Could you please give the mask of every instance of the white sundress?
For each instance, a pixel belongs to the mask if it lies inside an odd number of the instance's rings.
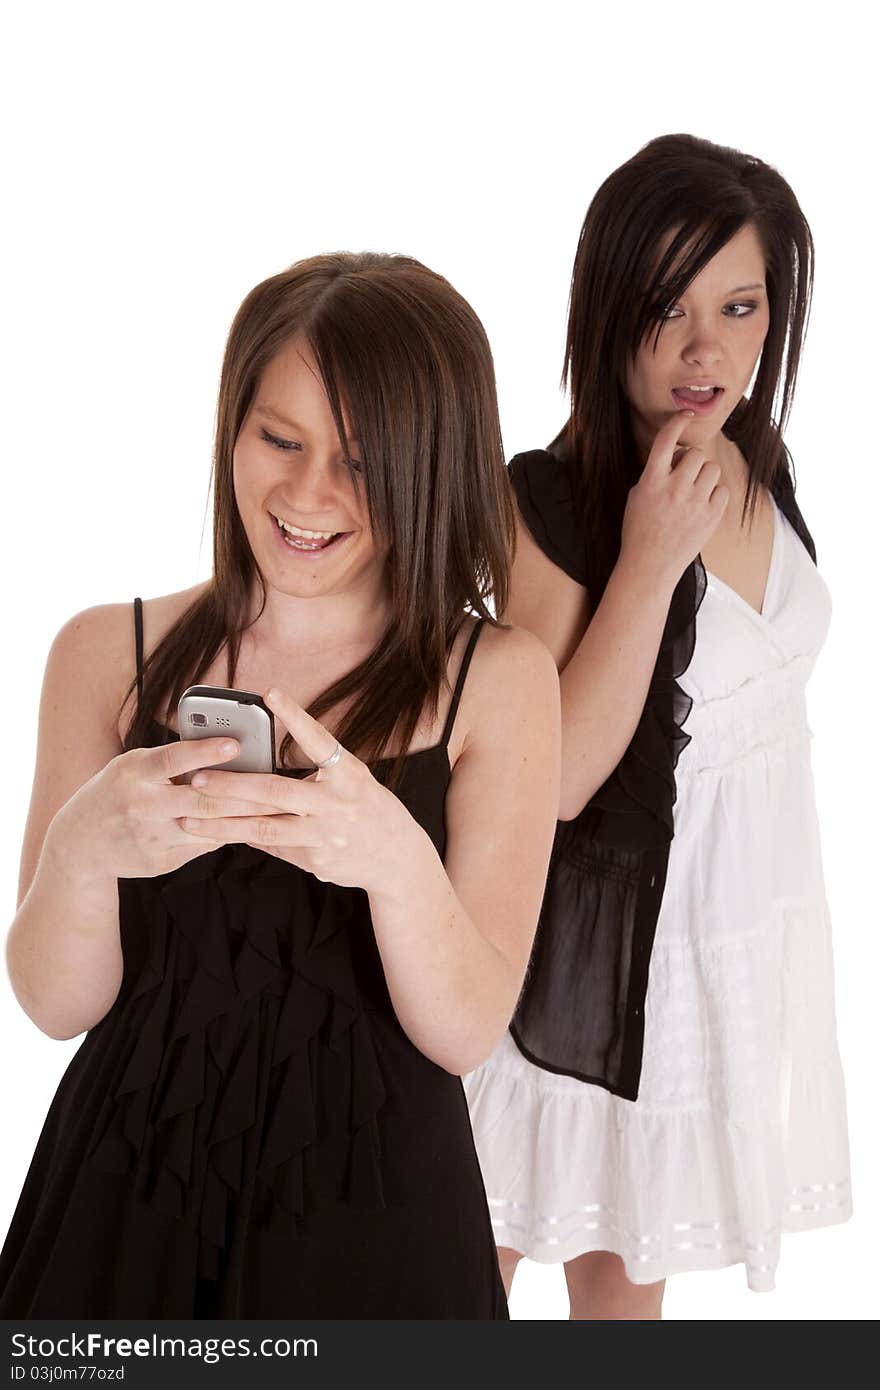
[[[751,1290],[773,1290],[782,1233],[843,1222],[852,1211],[844,1083],[836,1038],[832,950],[811,765],[804,689],[827,632],[832,608],[827,586],[776,502],[774,540],[762,614],[711,573],[697,617],[695,655],[678,684],[694,700],[676,773],[675,830],[651,960],[646,1004],[644,1053],[638,1101],[626,1101],[595,1085],[538,1068],[522,1055],[508,1032],[486,1062],[463,1078],[497,1243],[539,1262],[557,1263],[597,1249],[618,1253],[632,1283],[650,1283],[675,1273],[743,1263]]]

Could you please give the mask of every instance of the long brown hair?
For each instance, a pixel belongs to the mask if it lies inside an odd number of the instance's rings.
[[[391,619],[371,655],[314,699],[309,712],[317,719],[344,699],[353,701],[336,732],[342,744],[370,763],[379,758],[396,732],[400,743],[388,784],[397,785],[408,746],[426,704],[435,718],[452,644],[468,609],[495,624],[486,600],[505,611],[515,523],[504,464],[492,357],[484,329],[471,307],[445,279],[412,258],[400,255],[335,253],[305,259],[254,287],[239,308],[229,334],[221,373],[214,450],[214,560],[212,581],[145,660],[143,696],[125,737],[125,749],[143,745],[161,701],[170,712],[188,684],[197,683],[225,642],[227,650],[227,684],[232,687],[252,582],[257,577],[265,606],[266,590],[242,526],[233,491],[233,449],[264,368],[280,349],[297,335],[306,338],[317,361],[347,462],[349,458],[342,407],[346,407],[363,452],[361,477],[373,534],[391,544],[387,558]],[[287,733],[279,750],[282,765],[292,741]]]
[[[591,201],[581,231],[572,275],[563,381],[570,391],[571,417],[548,448],[576,459],[591,605],[595,608],[617,559],[626,497],[642,471],[624,388],[625,371],[655,320],[659,337],[661,320],[696,275],[746,223],[753,225],[764,253],[770,321],[751,397],[742,397],[724,424],[724,433],[742,449],[750,473],[741,520],[753,514],[760,485],[771,486],[778,469],[792,467],[782,436],[792,402],[812,290],[814,248],[809,226],[789,185],[775,169],[754,156],[686,134],[673,134],[651,140],[605,180]],[[779,422],[772,416],[785,361]],[[674,233],[664,256],[657,257],[662,237]]]

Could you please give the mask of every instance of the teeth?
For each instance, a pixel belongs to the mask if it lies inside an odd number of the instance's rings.
[[[285,522],[281,518],[275,517],[276,521],[281,529],[294,536],[299,536],[309,540],[328,539],[332,538],[337,533],[329,532],[321,532],[303,529]]]
[[[715,389],[713,385],[685,385],[674,389],[685,389],[710,392]]]

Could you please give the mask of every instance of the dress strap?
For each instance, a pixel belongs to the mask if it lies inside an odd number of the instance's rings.
[[[137,676],[138,700],[139,709],[143,699],[143,626],[142,601],[140,597],[135,597],[134,604],[135,648]]]
[[[479,619],[475,624],[462,659],[453,696],[450,705],[441,741],[441,746],[446,746],[450,738],[468,669],[477,639],[484,625],[485,619]]]

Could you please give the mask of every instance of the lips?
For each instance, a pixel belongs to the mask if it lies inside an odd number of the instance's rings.
[[[270,513],[271,523],[279,543],[283,546],[287,554],[300,555],[312,558],[322,556],[328,552],[337,548],[347,540],[352,532],[338,532],[329,540],[317,542],[311,541],[306,538],[296,538],[285,533],[274,514]]]
[[[712,410],[724,393],[724,388],[712,383],[705,383],[714,387],[712,391],[693,391],[685,387],[675,387],[670,391],[674,401],[679,408],[694,410],[697,413],[706,413]]]

